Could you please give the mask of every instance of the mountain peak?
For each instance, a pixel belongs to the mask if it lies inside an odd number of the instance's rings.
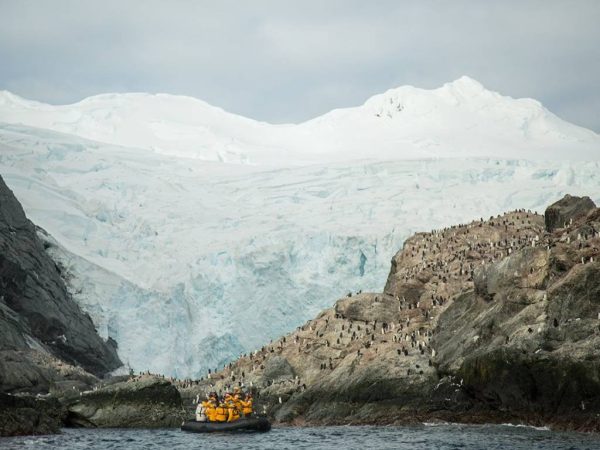
[[[409,85],[404,85],[373,96],[366,101],[360,109],[365,110],[377,117],[388,118],[403,116],[409,111],[413,114],[419,115],[426,114],[436,109],[443,104],[452,106],[479,104],[483,102],[496,103],[503,98],[500,94],[488,90],[476,80],[467,76],[463,76],[455,80],[444,84],[440,88],[428,89],[420,88]]]
[[[503,97],[497,92],[486,89],[479,81],[467,76],[463,76],[453,81],[446,83],[441,87],[432,91],[441,97],[451,101],[460,103],[465,102],[469,102],[474,99],[478,102],[481,100],[488,102],[496,103],[502,99],[511,99],[508,97]]]
[[[459,78],[451,82],[445,84],[442,86],[447,88],[452,89],[477,92],[478,91],[482,91],[486,90],[484,86],[478,81],[468,76],[464,75]]]

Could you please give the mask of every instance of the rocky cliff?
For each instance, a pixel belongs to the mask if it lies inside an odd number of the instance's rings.
[[[200,394],[210,390],[226,390],[237,384],[256,390],[274,420],[292,423],[400,423],[431,420],[467,422],[512,422],[553,425],[558,428],[600,430],[600,262],[600,210],[588,199],[566,197],[548,208],[545,217],[528,211],[517,211],[411,237],[394,257],[384,292],[351,294],[292,333],[212,374],[196,388]]]
[[[35,226],[27,219],[21,205],[0,177],[0,392],[42,394],[67,388],[91,386],[101,376],[122,365],[117,355],[116,343],[103,341],[97,333],[89,316],[83,312],[68,294],[60,269],[47,254],[45,244],[38,234]],[[21,409],[35,408],[27,405],[36,403],[23,397],[14,401],[4,397],[2,413],[8,413],[10,404],[16,417],[22,413]],[[2,416],[0,422],[8,424],[12,420],[6,416]],[[42,427],[32,431],[43,431],[53,427]],[[0,433],[12,432],[3,426]],[[58,427],[61,422],[56,422],[54,428]]]
[[[21,205],[0,177],[0,346],[4,356],[0,368],[0,391],[40,387],[47,390],[45,383],[47,364],[40,363],[44,356],[52,357],[71,365],[78,366],[94,375],[101,376],[121,365],[114,342],[106,342],[99,337],[91,320],[70,297],[61,274],[61,269],[46,253],[43,242],[38,236],[35,226],[27,219]]]

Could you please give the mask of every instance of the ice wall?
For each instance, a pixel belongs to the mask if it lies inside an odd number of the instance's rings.
[[[197,376],[298,326],[351,290],[382,290],[389,268],[389,260],[410,234],[521,208],[540,211],[564,194],[587,195],[600,202],[600,172],[598,162],[536,162],[484,159],[445,159],[335,164],[275,169],[204,162],[93,142],[67,135],[15,125],[0,125],[0,171],[23,205],[29,217],[54,237],[53,253],[68,269],[73,295],[92,316],[100,333],[118,341],[120,358],[134,368],[179,376]]]

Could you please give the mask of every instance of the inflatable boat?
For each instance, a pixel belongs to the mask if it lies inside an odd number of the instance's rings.
[[[182,431],[194,432],[198,433],[219,432],[268,432],[271,428],[271,424],[265,417],[258,417],[256,418],[242,418],[233,422],[200,422],[193,420],[189,420],[184,422],[181,427]]]

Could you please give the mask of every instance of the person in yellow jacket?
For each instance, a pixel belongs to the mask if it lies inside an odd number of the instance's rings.
[[[248,394],[245,395],[245,399],[241,401],[242,411],[243,417],[248,417],[252,415],[253,411],[253,402],[252,395],[248,393]]]
[[[225,398],[226,403],[228,411],[228,422],[232,422],[237,420],[240,418],[240,414],[237,407],[235,403],[235,400],[233,396],[229,394],[227,394]]]
[[[206,401],[205,412],[206,416],[209,422],[215,422],[216,420],[216,410],[217,406],[216,399],[212,397],[211,397]]]
[[[232,400],[239,415],[242,415],[243,410],[242,399],[242,395],[240,391],[238,389],[238,392],[237,392],[233,395]]]
[[[229,415],[228,405],[224,402],[220,402],[216,408],[215,409],[215,421],[218,422],[224,422],[228,421]]]

